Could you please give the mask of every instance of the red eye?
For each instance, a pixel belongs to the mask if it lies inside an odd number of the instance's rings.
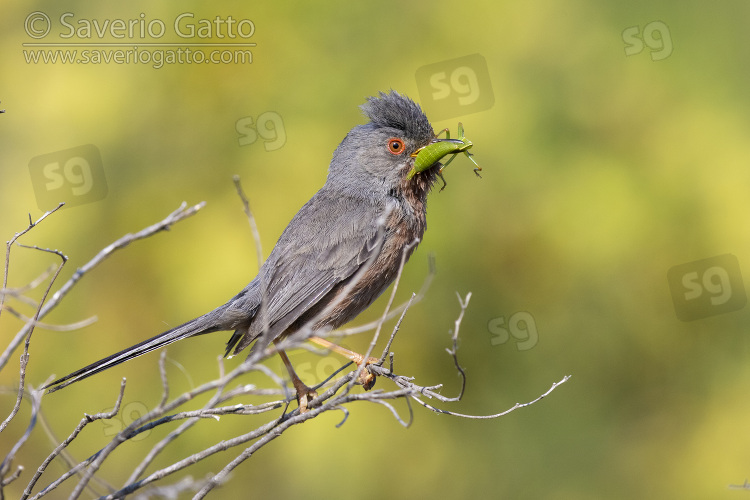
[[[389,138],[387,147],[389,152],[395,155],[401,154],[405,149],[405,145],[402,139],[395,138]]]

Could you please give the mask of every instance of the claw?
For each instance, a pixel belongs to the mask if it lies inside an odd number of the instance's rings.
[[[318,396],[316,391],[303,384],[304,389],[297,388],[297,400],[299,407],[300,413],[303,414],[309,411],[308,405]]]
[[[375,385],[376,379],[376,375],[370,371],[368,365],[373,365],[379,363],[380,360],[371,356],[365,363],[364,358],[360,356],[359,360],[352,360],[360,367],[364,362],[365,365],[359,374],[357,382],[358,384],[362,385],[365,390],[368,391]]]
[[[367,366],[365,366],[360,373],[358,379],[358,383],[363,386],[366,391],[368,391],[374,387],[376,380],[376,375],[371,372]]]

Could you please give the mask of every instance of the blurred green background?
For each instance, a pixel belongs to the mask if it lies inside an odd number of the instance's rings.
[[[161,234],[126,248],[84,278],[47,322],[66,323],[97,315],[99,322],[75,333],[35,331],[27,382],[35,386],[216,307],[243,287],[258,272],[253,242],[230,176],[239,173],[256,215],[266,255],[294,213],[323,184],[333,150],[352,126],[364,122],[358,107],[368,95],[393,88],[430,107],[418,70],[472,55],[483,56],[488,77],[479,83],[485,108],[432,122],[436,130],[463,122],[484,178],[476,179],[462,156],[446,170],[448,188],[430,196],[427,235],[408,265],[397,297],[403,301],[424,281],[429,253],[436,256],[438,273],[424,301],[410,310],[395,344],[397,370],[426,385],[445,383],[445,394],[454,395],[460,383],[445,350],[459,306],[455,293],[474,293],[463,324],[459,354],[469,378],[463,402],[438,406],[462,413],[491,414],[532,399],[568,373],[573,378],[540,403],[496,420],[467,420],[435,414],[417,406],[413,427],[404,430],[383,407],[357,403],[344,427],[334,428],[342,415],[332,413],[291,430],[238,468],[216,497],[233,498],[252,492],[271,497],[616,498],[733,498],[750,473],[748,309],[741,300],[742,274],[750,274],[750,169],[747,2],[729,1],[718,7],[680,2],[455,2],[303,3],[275,7],[220,0],[209,7],[202,4],[105,6],[69,1],[4,4],[0,18],[0,166],[0,237],[5,241],[41,214],[28,166],[33,158],[92,143],[100,151],[107,189],[104,197],[59,211],[23,239],[24,243],[59,249],[69,256],[61,281],[113,240],[162,219],[182,202],[208,202],[202,213]],[[62,64],[27,63],[33,40],[23,29],[33,11],[46,12],[54,26],[43,42],[116,42],[111,36],[61,39],[60,15],[70,11],[72,25],[81,20],[163,20],[168,30],[162,39],[124,39],[123,43],[179,42],[170,25],[184,11],[198,19],[250,19],[254,23],[252,64]],[[157,354],[150,354],[43,399],[43,410],[57,436],[67,436],[85,412],[94,413],[114,405],[121,377],[128,376],[123,422],[159,401]],[[669,268],[733,253],[741,270],[727,269],[734,286],[708,278],[699,301],[726,292],[731,310],[686,304],[701,318],[679,321],[672,298],[685,299],[680,283],[666,278]],[[213,334],[169,347],[173,394],[217,376],[216,360],[229,334]],[[268,418],[224,417],[220,423],[204,422],[169,450],[173,459],[259,425]],[[57,260],[50,255],[14,247],[8,286],[21,286]],[[27,469],[9,492],[15,498],[53,445],[39,426],[15,462]],[[164,434],[158,431],[124,448],[101,475],[117,485],[127,477],[127,463]],[[94,423],[71,450],[80,460],[104,445],[115,429]],[[197,479],[218,470],[240,451],[232,450],[187,471]],[[25,428],[26,404],[0,443],[2,456]],[[18,381],[18,352],[0,376],[0,385],[10,390]],[[0,320],[2,347],[22,323],[4,312]],[[299,353],[298,361],[313,378],[321,365]],[[383,300],[356,321],[360,323],[379,315]],[[11,409],[13,394],[0,398],[3,419]],[[347,339],[349,346],[363,349],[370,336]],[[186,42],[238,42],[216,35]],[[458,79],[450,90],[458,95],[468,80]],[[695,264],[699,283],[709,271]]]

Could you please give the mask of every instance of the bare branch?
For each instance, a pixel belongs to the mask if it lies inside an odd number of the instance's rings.
[[[164,220],[134,235],[127,235],[103,250],[83,268],[79,269],[69,281],[53,295],[52,299],[47,303],[47,298],[68,258],[60,251],[17,243],[21,247],[56,254],[61,260],[60,264],[52,267],[42,275],[23,287],[8,290],[7,285],[10,261],[10,250],[20,237],[26,234],[48,216],[60,208],[62,204],[55,209],[46,213],[34,223],[29,217],[29,226],[23,231],[16,233],[7,245],[2,291],[0,295],[0,312],[6,310],[19,317],[26,319],[25,325],[10,342],[0,359],[0,371],[6,366],[11,354],[25,338],[23,353],[20,359],[18,390],[15,404],[9,415],[0,425],[1,433],[18,413],[25,391],[26,370],[29,360],[29,348],[32,334],[36,326],[49,326],[38,320],[55,307],[86,271],[94,267],[116,249],[124,247],[131,242],[170,227],[170,225],[190,215],[202,207],[202,203],[186,210],[184,204]],[[38,412],[38,403],[33,395],[32,400],[32,420],[26,432],[7,456],[0,467],[0,488],[11,480],[7,475],[11,461],[19,449],[26,441],[36,421]],[[33,318],[28,318],[4,304],[5,296],[10,294],[22,301],[36,305],[36,310]],[[35,288],[51,275],[52,275],[41,299],[38,304],[28,299],[22,298],[25,291]],[[84,322],[78,322],[74,327],[81,327]],[[12,476],[17,477],[21,468]]]
[[[24,349],[20,359],[19,378],[19,385],[18,392],[15,404],[9,415],[0,425],[0,434],[17,414],[20,408],[24,393],[26,370],[29,358],[29,349],[31,336],[34,330],[34,324],[38,321],[41,309],[54,283],[67,260],[67,256],[56,250],[42,249],[34,246],[35,249],[46,252],[54,253],[61,258],[61,262],[54,273],[48,286],[45,291],[33,318],[24,342]]]
[[[167,376],[166,369],[166,350],[163,350],[160,355],[159,360],[159,371],[163,389],[162,398],[158,406],[159,407],[163,407],[166,402],[167,402],[169,394],[169,389]]]
[[[3,281],[2,290],[6,290],[9,271],[10,257],[10,251],[14,243],[22,236],[28,232],[50,215],[60,209],[65,203],[60,203],[57,207],[52,210],[46,212],[35,222],[32,221],[30,213],[29,216],[29,224],[26,229],[16,233],[6,244],[6,251]],[[5,294],[0,294],[0,314],[2,311],[2,307],[4,303]],[[2,368],[4,364],[0,363],[0,371]]]
[[[127,234],[106,247],[87,263],[76,271],[72,277],[55,292],[51,298],[41,309],[36,320],[43,318],[54,309],[84,275],[97,266],[114,252],[127,246],[134,241],[146,238],[156,233],[167,230],[173,225],[182,220],[193,215],[205,206],[205,201],[188,208],[184,201],[180,207],[161,221],[134,234]],[[13,352],[28,334],[33,325],[25,325],[17,334],[0,357],[0,371],[4,368]],[[6,253],[6,277],[9,259],[10,245],[27,232],[55,210],[47,213],[23,232],[17,234],[8,244],[8,249]],[[7,289],[7,283],[3,282],[3,289]]]
[[[455,400],[457,401],[462,399],[465,390],[466,382],[466,376],[465,372],[458,362],[457,354],[458,348],[457,344],[460,327],[467,307],[471,297],[471,292],[469,292],[463,301],[457,292],[457,296],[461,308],[459,316],[455,321],[454,328],[452,335],[452,348],[446,350],[452,357],[456,368],[462,380],[461,390]]]
[[[124,396],[125,384],[125,378],[121,383],[119,395],[112,411],[98,413],[93,415],[85,414],[82,419],[70,435],[59,445],[55,449],[43,462],[38,469],[36,473],[25,489],[22,499],[26,499],[31,493],[32,489],[47,467],[79,434],[88,424],[100,419],[110,419],[118,414]],[[80,463],[79,466],[74,467],[56,481],[52,483],[33,498],[39,498],[55,488],[61,483],[69,477],[79,472],[84,467]]]
[[[364,355],[365,360],[369,359],[377,343],[382,327],[388,316],[395,297],[405,264],[412,249],[419,243],[419,239],[416,239],[404,247],[396,277],[393,284],[392,291],[383,313],[373,335],[369,346]],[[348,389],[350,390],[355,382],[359,379],[362,371],[368,369],[366,362],[358,366],[353,379],[350,383]],[[410,304],[413,299],[413,294],[409,302]]]
[[[32,411],[27,428],[25,432],[8,453],[0,465],[0,477],[2,480],[2,485],[5,486],[17,478],[23,470],[23,466],[19,466],[14,475],[8,476],[12,461],[20,449],[30,436],[36,424],[40,406],[43,391],[37,391],[31,390],[29,396],[31,403]]]
[[[233,180],[237,193],[243,205],[243,210],[246,215],[248,221],[255,246],[258,268],[260,270],[263,264],[263,257],[261,237],[253,214],[250,208],[248,200],[241,185],[241,181],[239,175],[234,175]],[[267,302],[265,292],[262,292],[258,314],[264,323],[262,331],[264,332],[268,331],[269,327],[267,313]],[[230,357],[234,356],[230,353]]]
[[[37,277],[27,284],[21,287],[4,289],[0,289],[0,295],[4,295],[10,297],[35,308],[38,307],[38,302],[24,295],[27,292],[36,288],[48,278],[55,270],[57,266],[52,264],[49,268],[44,271]]]
[[[422,394],[428,397],[434,397],[442,401],[449,401],[455,398],[446,398],[434,392],[442,386],[422,387],[412,383],[405,378],[401,377],[396,378],[384,374],[384,376],[391,379],[398,385],[410,391],[410,397],[426,408],[434,412],[459,417],[471,419],[492,419],[504,416],[517,409],[526,407],[536,403],[548,395],[558,387],[569,380],[571,376],[569,375],[564,376],[560,381],[553,383],[551,387],[544,393],[533,400],[526,403],[517,403],[512,407],[502,412],[488,415],[472,415],[459,413],[437,408],[423,401],[414,394]]]
[[[256,248],[256,253],[258,264],[259,270],[263,263],[263,254],[260,234],[253,214],[249,205],[249,201],[244,192],[241,185],[240,177],[236,174],[233,178],[237,193],[243,204],[243,208],[248,220]]]
[[[569,375],[555,383],[544,393],[533,400],[492,415],[468,415],[438,408],[425,402],[426,397],[444,403],[454,403],[462,399],[466,384],[466,375],[458,360],[459,331],[472,294],[459,298],[460,311],[450,332],[450,346],[447,350],[462,381],[458,397],[440,395],[441,384],[422,386],[415,383],[415,377],[395,373],[392,347],[407,312],[422,296],[434,273],[434,261],[430,259],[430,271],[419,294],[412,294],[406,303],[394,307],[396,296],[409,247],[404,252],[392,290],[382,313],[377,320],[366,325],[337,332],[314,331],[315,318],[297,334],[291,335],[278,343],[254,350],[242,364],[227,372],[220,357],[217,378],[170,398],[170,387],[166,364],[166,350],[161,353],[158,364],[162,389],[159,401],[153,408],[125,427],[88,458],[69,462],[68,470],[36,493],[32,492],[55,458],[67,459],[69,445],[83,433],[92,421],[114,418],[120,411],[124,395],[125,383],[124,378],[113,411],[84,416],[67,438],[56,447],[37,469],[23,492],[23,498],[38,499],[49,495],[58,496],[57,488],[70,479],[70,498],[79,498],[89,490],[93,493],[93,481],[100,481],[101,469],[120,445],[157,428],[169,430],[166,436],[154,443],[135,464],[126,465],[131,472],[124,484],[113,487],[104,483],[104,498],[123,498],[137,491],[148,494],[178,494],[192,490],[197,498],[203,498],[216,487],[228,481],[233,471],[293,426],[304,423],[330,411],[342,411],[343,417],[337,426],[344,425],[349,417],[351,404],[362,402],[383,406],[400,425],[407,427],[414,423],[413,401],[433,412],[464,418],[481,419],[497,418],[539,401],[569,379]],[[347,363],[314,387],[320,394],[309,403],[305,413],[290,405],[295,399],[287,381],[262,363],[278,350],[307,349],[320,355],[329,351],[310,348],[304,340],[313,335],[339,336],[368,331],[371,335],[365,359],[378,347],[381,330],[393,318],[397,318],[377,363],[354,368]],[[102,250],[55,293],[49,301],[41,300],[34,318],[30,318],[22,331],[26,341],[20,374],[23,380],[28,360],[29,339],[35,326],[49,326],[38,321],[60,302],[81,277],[118,249],[138,239],[147,237],[196,212],[203,204],[186,209],[185,204],[162,221],[133,235],[126,235]],[[265,422],[246,433],[228,438],[153,469],[160,456],[194,427],[209,425],[218,419],[268,414]],[[216,474],[197,480],[184,476],[186,469],[229,449],[234,454]],[[11,462],[34,428],[31,424],[26,432],[0,466],[0,497],[4,486],[20,476],[22,467],[11,473]],[[354,385],[363,369],[387,379],[386,388],[366,392],[356,391]],[[251,226],[260,262],[262,255],[259,234],[238,177],[233,180]],[[52,278],[50,271],[24,288],[11,290],[18,297],[24,296],[22,291],[49,279],[48,293],[60,271],[61,264]],[[252,372],[260,373],[261,382],[249,384],[242,379]],[[44,422],[38,394],[32,414]],[[404,401],[407,409],[400,414],[396,401]],[[171,485],[163,485],[167,477],[176,475]],[[4,283],[2,296],[12,296]],[[377,245],[382,245],[383,237],[381,226]],[[191,407],[199,396],[204,404]],[[0,309],[15,312],[11,307],[0,305]],[[361,273],[352,278],[352,287],[360,277]],[[391,359],[388,368],[383,366],[387,357]],[[372,262],[371,258],[365,265],[363,273]],[[7,360],[0,359],[0,370]]]
[[[12,315],[22,320],[27,323],[32,323],[36,327],[52,331],[57,331],[61,332],[78,330],[94,323],[99,319],[95,316],[76,322],[62,325],[55,325],[38,321],[34,321],[34,319],[24,315],[7,305],[2,308],[7,311]]]
[[[390,352],[391,347],[396,335],[400,329],[401,324],[408,310],[411,306],[414,301],[416,294],[413,293],[403,309],[402,313],[393,329],[388,341],[383,351],[379,361],[378,365],[382,365],[386,357]],[[392,352],[391,355],[391,372],[393,368]]]
[[[24,470],[23,466],[19,465],[13,473],[8,476],[3,478],[0,482],[0,487],[4,487],[8,485],[18,478]]]

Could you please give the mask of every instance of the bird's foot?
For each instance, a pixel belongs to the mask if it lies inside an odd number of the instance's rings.
[[[294,386],[296,391],[296,396],[299,407],[300,413],[303,414],[309,411],[308,405],[318,396],[316,391],[305,384],[298,378],[292,380]]]
[[[375,385],[376,379],[376,375],[369,369],[368,365],[374,364],[378,364],[380,360],[371,356],[365,361],[363,356],[355,353],[357,358],[358,359],[351,359],[360,367],[364,362],[365,366],[361,370],[358,377],[357,383],[363,386],[364,389],[368,391]]]
[[[360,372],[358,378],[357,383],[363,386],[364,390],[369,390],[374,386],[376,379],[376,375],[370,371],[367,365],[376,364],[380,363],[379,359],[372,357],[366,358],[360,354],[332,343],[325,339],[313,335],[309,340],[344,356],[349,359],[360,367],[364,363],[365,365]]]
[[[308,406],[318,395],[316,391],[304,384],[294,370],[288,357],[284,351],[280,349],[279,354],[288,372],[296,392],[296,396],[299,406],[300,413],[306,413],[308,411]]]

